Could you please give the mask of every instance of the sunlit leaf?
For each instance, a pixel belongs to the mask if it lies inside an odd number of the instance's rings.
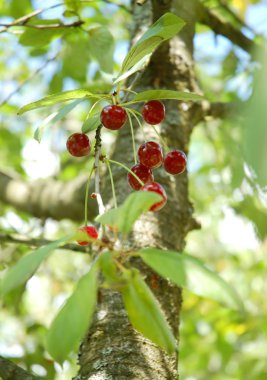
[[[131,271],[127,276],[127,285],[125,285],[121,291],[122,293],[124,303],[130,320],[133,326],[146,337],[165,350],[170,354],[174,352],[176,348],[176,341],[155,297],[137,271]]]
[[[26,282],[34,273],[38,268],[41,263],[57,248],[71,238],[69,236],[56,241],[39,248],[27,255],[22,257],[15,265],[8,270],[2,281],[1,286],[1,294],[3,295],[7,293],[11,290]]]
[[[153,192],[146,192],[141,191],[130,194],[121,206],[116,209],[112,209],[97,217],[96,220],[98,222],[106,225],[110,225],[114,227],[119,231],[123,233],[129,233],[131,230],[133,225],[138,218],[144,213],[155,203],[161,200],[161,196]]]
[[[98,273],[96,265],[94,265],[87,274],[80,279],[73,293],[68,299],[53,321],[51,326],[48,331],[47,340],[47,349],[50,354],[57,362],[62,363],[70,352],[76,348],[85,334],[90,324],[95,309],[97,297],[97,283]]]
[[[150,90],[142,92],[141,92],[135,95],[131,101],[126,104],[128,104],[147,101],[152,100],[160,100],[169,99],[187,101],[199,101],[204,99],[204,97],[198,94],[190,92],[183,92],[171,90]]]
[[[79,99],[75,101],[68,104],[63,107],[58,111],[53,113],[47,117],[39,127],[35,130],[34,137],[38,142],[40,142],[45,128],[50,124],[55,123],[62,119],[80,103],[84,100],[80,99]]]
[[[151,53],[164,41],[176,35],[182,28],[186,24],[183,20],[172,13],[167,12],[154,23],[143,35],[134,45],[130,50],[123,62],[121,71],[120,75],[126,72],[144,57]]]
[[[154,248],[146,248],[138,252],[146,264],[148,265],[162,276],[179,286],[187,288],[195,294],[213,299],[222,303],[228,307],[234,309],[243,310],[243,303],[232,287],[227,283],[216,273],[207,268],[204,263],[194,257],[187,254],[183,254],[173,251],[162,250]]]
[[[87,133],[94,130],[101,124],[100,119],[100,113],[96,113],[96,114],[89,115],[87,119],[84,122],[82,126],[82,131],[83,133]]]
[[[99,98],[99,99],[103,97],[103,95],[95,94],[92,93],[85,89],[76,89],[78,90],[74,90],[63,92],[57,93],[46,97],[32,103],[30,103],[26,105],[19,109],[18,114],[19,115],[23,114],[24,113],[35,109],[53,105],[71,100],[80,99],[84,98],[84,100],[90,98]]]
[[[90,53],[98,62],[100,66],[101,70],[102,70],[108,73],[113,73],[113,64],[114,66],[113,57],[115,44],[113,36],[107,28],[102,26],[96,26],[98,27],[91,28],[88,32],[90,37],[89,40],[89,49]]]

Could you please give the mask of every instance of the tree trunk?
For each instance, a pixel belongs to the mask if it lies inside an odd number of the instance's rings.
[[[168,355],[133,329],[129,321],[120,296],[117,292],[104,289],[101,293],[97,311],[93,325],[81,346],[79,358],[80,370],[76,380],[95,379],[102,380],[121,379],[152,380],[178,379],[178,358]],[[196,91],[198,90],[193,70],[192,51],[192,41],[194,34],[194,0],[184,0],[166,1],[162,0],[146,3],[142,6],[133,5],[133,41],[147,24],[157,19],[167,11],[173,11],[188,23],[181,34],[160,47],[153,56],[149,65],[138,82],[136,91],[155,88]],[[164,185],[168,195],[168,203],[160,212],[147,214],[136,223],[133,234],[131,244],[135,247],[156,247],[172,249],[180,251],[184,249],[186,233],[198,226],[192,216],[193,209],[188,199],[188,180],[187,172],[176,178],[165,174],[162,169],[157,171],[155,180]],[[160,132],[170,148],[179,148],[187,153],[192,126],[194,108],[192,104],[174,101],[165,102],[166,110],[166,119],[161,127]],[[159,279],[157,285],[152,289],[158,300],[178,340],[179,338],[179,318],[182,299],[180,289],[171,285],[166,281]],[[123,128],[120,132],[116,142],[113,158],[130,166],[133,165],[131,139],[129,128]],[[124,171],[114,166],[113,174],[115,178],[116,190],[121,201],[129,192],[129,188]],[[150,286],[152,273],[138,261],[134,263],[141,270]],[[139,144],[142,140],[141,131],[136,128],[136,138]],[[146,134],[156,140],[157,138],[147,125]],[[111,191],[107,190],[103,195],[106,201],[110,200]]]

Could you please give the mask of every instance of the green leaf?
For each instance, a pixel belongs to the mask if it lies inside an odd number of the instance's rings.
[[[146,192],[141,191],[130,194],[121,206],[116,209],[112,209],[97,217],[96,220],[98,222],[106,225],[110,225],[114,227],[119,231],[126,234],[130,232],[132,227],[135,222],[141,215],[143,213],[149,210],[150,207],[161,199],[160,195],[153,192]]]
[[[69,36],[65,48],[62,53],[62,62],[63,60],[62,72],[65,77],[67,76],[72,78],[82,83],[86,83],[86,79],[88,71],[88,66],[91,60],[89,48],[88,36],[81,29],[79,32]]]
[[[62,119],[63,118],[80,103],[84,100],[79,99],[75,101],[70,103],[63,107],[58,111],[48,116],[39,127],[35,130],[34,137],[39,143],[41,140],[44,129],[50,124],[55,123]]]
[[[188,101],[199,101],[204,99],[204,97],[198,94],[190,92],[183,92],[171,90],[148,90],[139,93],[135,95],[131,101],[125,104],[130,104],[134,103],[147,101],[152,100],[162,100],[164,99]]]
[[[101,270],[105,277],[108,282],[112,284],[113,283],[117,282],[121,279],[120,278],[117,272],[117,268],[113,260],[113,256],[111,252],[107,251],[103,253],[102,253],[99,258],[99,263]]]
[[[50,28],[46,29],[42,28],[39,29],[35,28],[26,28],[19,40],[20,44],[26,46],[42,47],[50,43],[53,39],[61,37],[64,34],[68,32],[68,28],[61,27],[63,28]],[[47,25],[56,24],[60,24],[60,19],[50,20],[45,20],[41,19],[31,23],[32,25],[37,24]]]
[[[57,248],[71,238],[69,236],[53,242],[40,248],[39,248],[27,255],[22,257],[15,265],[8,270],[2,281],[1,286],[1,295],[4,295],[13,289],[26,282],[34,273],[38,268],[41,263]]]
[[[186,24],[183,20],[172,13],[167,12],[152,25],[137,42],[130,50],[126,57],[125,57],[120,75],[127,71],[132,67],[145,56],[152,53],[162,42],[176,35],[182,28]]]
[[[64,92],[57,93],[46,97],[37,101],[28,104],[19,109],[18,114],[19,115],[23,114],[24,113],[35,109],[53,105],[71,100],[78,99],[95,98],[99,98],[99,99],[103,97],[103,95],[97,94],[93,94],[87,90],[85,89],[78,89],[76,90],[72,90]]]
[[[128,54],[125,59],[122,65],[121,74],[127,71],[137,64],[137,63],[145,57],[148,58],[159,45],[164,41],[162,37],[156,36],[154,36],[133,47]]]
[[[144,262],[163,277],[169,280],[178,286],[187,288],[194,293],[201,296],[213,299],[222,303],[228,307],[234,309],[238,309],[243,311],[244,307],[241,300],[232,287],[223,280],[219,275],[207,268],[203,262],[187,254],[183,254],[173,251],[165,251],[153,248],[145,248],[139,252],[140,255]]]
[[[96,26],[98,27],[91,28],[88,32],[90,37],[89,42],[89,49],[90,53],[98,62],[102,71],[109,73],[113,73],[113,69],[114,61],[113,62],[114,49],[115,45],[113,36],[107,28],[102,26]]]
[[[124,303],[130,320],[135,329],[136,329],[153,342],[165,350],[170,354],[176,350],[176,342],[171,330],[161,310],[155,297],[138,272],[135,270],[126,275],[127,285],[121,290]]]
[[[96,265],[94,265],[87,274],[80,279],[72,295],[68,299],[53,321],[47,336],[47,349],[51,356],[58,362],[62,364],[70,352],[75,349],[85,334],[91,322],[93,314],[95,309],[97,297],[97,285],[98,273]]]
[[[144,68],[145,64],[147,63],[148,59],[150,56],[150,54],[147,54],[142,58],[129,70],[125,72],[115,79],[113,83],[115,84],[119,82],[124,80],[136,72]]]
[[[266,84],[267,66],[266,49],[260,48],[259,55],[259,63],[261,67],[255,74],[254,91],[248,103],[245,107],[242,107],[242,129],[243,149],[245,154],[245,158],[257,176],[258,183],[263,187],[267,185],[267,169],[266,171],[267,153],[266,145],[267,137],[267,114],[266,99],[267,93]]]
[[[82,126],[82,131],[83,133],[87,133],[94,130],[101,124],[100,119],[100,114],[98,111],[98,113],[90,115],[89,116],[84,122]]]

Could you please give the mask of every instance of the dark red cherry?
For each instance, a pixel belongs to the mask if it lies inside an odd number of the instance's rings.
[[[187,158],[184,152],[180,150],[174,150],[169,152],[166,156],[164,160],[164,167],[167,172],[174,175],[183,173],[185,171],[187,162]]]
[[[79,228],[78,231],[80,231],[84,233],[91,239],[97,239],[98,237],[98,233],[97,229],[93,226],[84,226]],[[91,241],[81,240],[77,240],[77,243],[82,246],[85,246],[91,244]]]
[[[141,163],[151,169],[154,169],[162,165],[163,159],[163,152],[161,146],[157,143],[153,141],[149,141],[145,143],[144,143],[139,147],[138,152],[138,156],[140,163]]]
[[[109,105],[103,108],[102,113],[101,111],[100,119],[103,126],[111,130],[117,130],[121,128],[125,123],[127,119],[127,114],[125,110],[125,109],[118,105]]]
[[[91,147],[90,141],[87,135],[83,133],[75,133],[70,136],[69,137],[66,143],[67,150],[68,150],[70,154],[76,157],[80,157],[88,155],[90,153]]]
[[[139,163],[132,167],[131,170],[132,171],[137,175],[144,184],[148,182],[153,182],[154,179],[152,171],[147,167]],[[129,172],[127,177],[129,185],[135,190],[139,190],[142,186],[138,180]]]
[[[167,201],[167,195],[164,188],[158,183],[156,182],[151,182],[153,183],[148,183],[144,185],[141,189],[141,191],[149,191],[154,192],[158,194],[162,197],[162,200],[158,202],[157,202],[150,207],[149,211],[157,211],[163,208]]]
[[[152,100],[145,103],[142,113],[144,119],[146,123],[153,125],[159,124],[163,121],[165,114],[165,109],[164,104],[157,100]]]

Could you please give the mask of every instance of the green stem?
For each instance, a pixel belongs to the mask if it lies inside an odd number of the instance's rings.
[[[133,171],[123,164],[119,162],[109,159],[107,160],[111,163],[117,164],[116,165],[120,166],[133,175],[138,182],[143,186],[144,186],[144,183]]]
[[[151,125],[151,126],[161,142],[165,149],[166,150],[168,150],[169,149],[166,143],[162,137],[159,133],[154,126],[155,125]]]
[[[134,160],[135,164],[137,164],[137,157],[136,152],[135,139],[133,126],[131,118],[131,114],[130,114],[127,109],[126,111],[129,121],[131,131],[132,141],[133,148]]]
[[[85,207],[84,211],[85,217],[85,226],[87,226],[88,220],[88,205],[89,191],[89,187],[91,178],[95,168],[93,163],[93,166],[90,172],[87,183],[86,187],[85,200]]]
[[[144,130],[144,128],[142,124],[138,118],[136,114],[137,112],[139,115],[139,112],[135,111],[131,110],[133,109],[125,108],[127,113],[129,112],[130,113],[134,116],[137,122],[141,129],[143,136],[145,142],[147,140],[146,137]]]
[[[114,203],[115,208],[117,208],[117,202],[115,190],[113,176],[109,161],[110,160],[105,160],[106,163],[109,171],[110,178],[112,190],[113,197]]]

